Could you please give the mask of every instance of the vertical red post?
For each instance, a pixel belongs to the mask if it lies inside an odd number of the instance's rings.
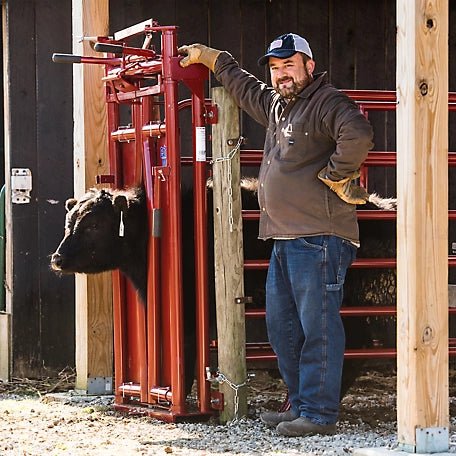
[[[193,151],[193,172],[194,206],[195,267],[196,293],[197,374],[199,408],[202,413],[210,413],[210,386],[206,379],[205,367],[209,365],[209,309],[208,298],[207,221],[206,166],[206,149],[205,120],[204,116],[205,108],[205,100],[200,98],[193,91],[192,96]],[[200,93],[205,94],[202,80]]]
[[[113,298],[113,321],[114,343],[114,359],[115,379],[114,392],[116,399],[116,403],[122,402],[120,394],[117,390],[117,386],[123,383],[125,379],[127,366],[128,340],[126,333],[126,307],[125,302],[126,298],[125,293],[124,280],[121,276],[120,272],[117,270],[112,272]],[[119,107],[117,103],[111,103],[107,102],[107,109],[108,133],[108,152],[110,168],[110,174],[114,177],[113,188],[122,188],[123,184],[123,176],[121,172],[120,152],[118,143],[110,140],[109,133],[117,129],[119,125]],[[108,98],[110,88],[106,85],[106,93]]]
[[[112,272],[113,294],[113,316],[114,348],[115,386],[114,384],[115,403],[121,403],[122,401],[120,392],[117,387],[125,382],[127,369],[128,339],[126,332],[126,321],[127,317],[126,306],[126,300],[124,282],[119,270],[117,270]]]
[[[131,107],[132,111],[133,123],[135,134],[135,154],[134,175],[135,185],[141,184],[143,180],[142,171],[143,150],[142,131],[142,126],[148,122],[148,113],[143,108],[143,98],[138,98],[133,101]]]
[[[182,414],[186,412],[185,399],[183,325],[183,315],[182,270],[181,196],[180,150],[178,124],[178,81],[172,78],[172,65],[171,58],[177,56],[177,27],[170,27],[162,32],[162,48],[164,85],[166,133],[166,143],[168,163],[171,172],[168,178],[169,198],[169,212],[165,222],[166,229],[169,230],[167,238],[169,242],[168,248],[168,268],[162,282],[164,287],[168,287],[169,293],[169,303],[163,303],[163,308],[169,305],[170,323],[170,331],[172,335],[170,339],[171,374],[172,405],[171,413]]]
[[[138,296],[136,299],[136,314],[135,316],[137,324],[137,349],[136,353],[138,358],[139,365],[140,387],[140,396],[141,402],[147,402],[148,398],[147,385],[148,387],[147,374],[147,360],[146,327],[146,303],[142,303]],[[133,124],[135,132],[135,152],[134,175],[134,185],[139,185],[143,183],[142,167],[143,155],[142,126],[149,121],[147,110],[143,110],[143,98],[135,99],[131,107],[133,119]]]
[[[147,391],[148,398],[146,402],[151,403],[155,402],[150,393],[153,388],[160,384],[160,363],[161,357],[160,340],[161,336],[160,315],[160,276],[159,272],[160,250],[160,239],[154,227],[154,214],[161,209],[161,182],[154,173],[156,157],[153,157],[149,146],[150,142],[149,138],[141,139],[142,148],[143,170],[143,178],[146,195],[149,232],[148,246],[147,285]],[[144,125],[151,115],[152,111],[151,101],[150,97],[144,97],[142,103],[143,113],[147,113],[148,119],[144,119]]]

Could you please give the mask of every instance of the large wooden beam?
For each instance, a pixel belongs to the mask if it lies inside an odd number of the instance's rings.
[[[232,421],[247,415],[247,400],[246,387],[238,387],[246,382],[245,306],[243,300],[235,300],[244,296],[242,219],[241,214],[240,171],[240,155],[238,151],[232,159],[218,162],[213,164],[214,245],[216,303],[218,350],[218,369],[232,385],[226,382],[220,383],[219,389],[224,395],[224,408],[219,417],[222,423]],[[218,107],[218,123],[212,127],[212,149],[213,161],[226,157],[233,148],[239,136],[239,115],[238,108],[229,94],[223,87],[212,88],[212,100],[214,105]],[[229,145],[227,140],[234,139],[234,145]]]
[[[113,354],[112,329],[112,290],[110,272],[96,275],[76,275],[76,363],[77,375],[76,388],[91,393],[111,392],[112,388]],[[103,83],[103,67],[96,65],[74,65],[74,188],[76,197],[80,196],[90,187],[95,185],[97,174],[109,174],[107,142],[107,122]],[[90,37],[108,35],[109,21],[109,0],[73,0],[73,54],[89,56],[95,54],[85,37]]]
[[[448,399],[448,159],[448,0],[397,0],[397,190],[398,202],[397,225],[397,265],[398,281],[397,298],[398,398],[397,402],[399,447],[405,451],[421,453],[446,451],[448,447],[449,406]]]

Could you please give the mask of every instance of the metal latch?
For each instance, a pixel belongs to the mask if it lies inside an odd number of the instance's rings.
[[[12,203],[19,204],[23,204],[30,203],[31,198],[30,193],[32,189],[32,175],[30,169],[22,168],[11,168],[11,193]]]

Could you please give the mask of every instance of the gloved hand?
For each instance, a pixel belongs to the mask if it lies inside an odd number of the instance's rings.
[[[194,44],[190,45],[186,45],[182,46],[177,50],[180,55],[186,55],[179,63],[181,67],[186,67],[192,64],[197,63],[202,63],[212,71],[214,71],[215,63],[219,54],[221,53],[221,51],[211,48],[201,44]]]
[[[364,204],[368,201],[370,196],[364,188],[357,185],[353,182],[360,174],[359,172],[355,172],[352,177],[347,177],[339,181],[333,181],[327,178],[326,174],[327,170],[327,166],[318,173],[318,178],[332,190],[344,201],[350,204]]]

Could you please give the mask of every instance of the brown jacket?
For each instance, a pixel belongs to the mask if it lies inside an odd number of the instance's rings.
[[[290,238],[320,235],[335,235],[355,243],[359,242],[356,206],[344,202],[316,177],[319,171],[328,165],[328,176],[335,181],[350,176],[358,169],[372,147],[373,132],[370,124],[349,97],[329,84],[325,73],[315,75],[312,83],[304,89],[287,105],[275,90],[240,68],[229,52],[222,52],[216,61],[214,75],[230,93],[239,106],[258,122],[267,128],[262,162],[259,174],[259,188],[258,195],[260,210],[259,238]]]

